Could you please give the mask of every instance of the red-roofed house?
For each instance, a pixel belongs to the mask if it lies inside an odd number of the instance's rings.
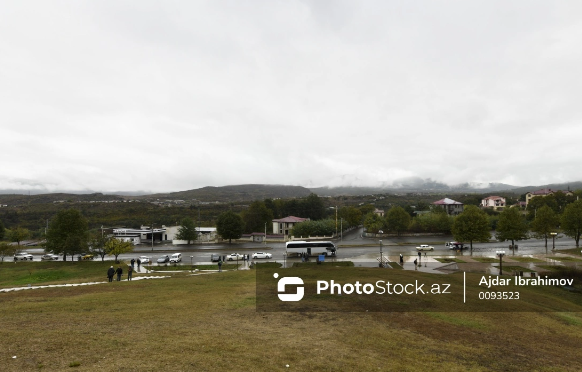
[[[552,195],[557,192],[561,192],[565,194],[567,196],[572,196],[573,194],[571,191],[567,190],[566,191],[560,190],[552,190],[548,188],[544,188],[546,189],[542,189],[532,192],[530,192],[526,193],[526,207],[530,200],[534,197],[540,196],[544,197],[550,195]]]
[[[289,233],[289,230],[291,230],[295,224],[301,222],[309,220],[309,218],[302,218],[293,216],[289,216],[281,219],[276,219],[272,220],[273,224],[273,233],[277,234],[282,234],[288,237]]]
[[[490,196],[483,199],[482,198],[481,204],[480,206],[484,208],[492,208],[495,210],[502,210],[505,208],[506,204],[506,199],[502,197],[498,196]]]
[[[444,198],[433,203],[431,204],[438,207],[442,207],[449,215],[457,215],[463,212],[463,203],[458,202],[448,198]]]

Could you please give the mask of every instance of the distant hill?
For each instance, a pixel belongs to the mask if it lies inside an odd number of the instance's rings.
[[[425,182],[420,182],[400,183],[375,187],[330,187],[310,188],[310,191],[320,196],[358,195],[380,194],[387,193],[407,193],[411,192],[424,193],[441,193],[445,192],[456,193],[461,193],[465,192],[472,193],[484,193],[504,191],[511,191],[516,187],[510,185],[498,183],[479,184],[473,183],[467,183],[456,185],[449,185],[434,181],[428,180]]]
[[[40,204],[62,202],[79,202],[102,201],[110,201],[123,200],[122,197],[115,195],[105,195],[101,193],[80,194],[66,193],[49,193],[45,194],[0,194],[0,204],[15,205]]]
[[[150,199],[154,198],[158,199],[179,200],[196,200],[204,202],[212,202],[216,201],[223,202],[232,202],[262,200],[266,198],[289,198],[306,197],[311,193],[309,189],[299,186],[277,185],[249,184],[244,185],[236,185],[217,187],[206,187],[185,191],[145,195],[138,197],[141,199]]]
[[[582,190],[582,181],[576,181],[574,182],[562,183],[542,185],[543,186],[529,186],[516,188],[511,191],[520,194],[524,194],[530,191],[535,191],[541,189],[548,188],[556,191],[560,190],[564,191],[569,189],[571,191]]]

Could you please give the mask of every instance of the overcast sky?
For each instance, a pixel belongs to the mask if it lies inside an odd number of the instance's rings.
[[[179,191],[202,187],[252,183],[328,186],[350,185],[375,186],[410,177],[428,178],[451,184],[463,182],[502,182],[518,186],[582,180],[580,141],[582,137],[582,1],[291,1],[45,1],[1,1],[0,6],[0,189],[127,191]]]

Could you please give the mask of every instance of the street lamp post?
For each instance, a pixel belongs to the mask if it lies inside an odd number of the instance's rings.
[[[193,256],[189,256],[191,257],[191,272],[193,272]]]
[[[505,254],[505,251],[496,251],[496,253],[500,260],[500,271],[499,275],[503,275],[502,270],[502,259]]]
[[[556,232],[553,232],[549,234],[552,235],[552,250],[555,250],[555,238],[557,234]]]

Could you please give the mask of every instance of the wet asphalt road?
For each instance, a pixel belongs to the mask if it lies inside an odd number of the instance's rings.
[[[417,236],[373,238],[362,238],[362,228],[346,233],[343,238],[335,241],[338,247],[337,260],[360,259],[367,259],[374,261],[380,254],[380,240],[382,240],[382,247],[383,255],[395,261],[401,253],[407,258],[416,256],[417,252],[415,248],[417,244],[428,244],[434,246],[435,250],[426,252],[427,256],[452,257],[471,255],[468,249],[458,253],[445,246],[443,242],[455,240],[450,236]],[[152,251],[151,245],[144,244],[136,246],[133,253],[120,255],[118,259],[126,261],[142,256],[152,257],[154,264],[159,256],[166,254],[170,255],[177,252],[182,253],[182,264],[186,265],[195,264],[210,264],[210,254],[217,253],[224,256],[231,253],[250,254],[263,251],[273,254],[273,259],[256,261],[299,261],[299,259],[291,259],[285,258],[285,243],[250,243],[224,244],[206,244],[187,246],[174,246],[170,244],[155,244]],[[550,239],[546,250],[544,240],[530,239],[523,241],[517,242],[519,248],[513,252],[509,247],[510,242],[473,243],[473,256],[495,257],[496,251],[505,250],[508,256],[514,255],[519,256],[552,253],[552,243]],[[572,238],[562,237],[555,240],[556,250],[575,248],[575,243]],[[23,250],[34,255],[34,261],[40,261],[40,256],[45,253],[42,248],[27,248]],[[109,261],[115,258],[111,256],[106,256],[105,260]],[[6,257],[4,261],[12,261],[12,257]]]

